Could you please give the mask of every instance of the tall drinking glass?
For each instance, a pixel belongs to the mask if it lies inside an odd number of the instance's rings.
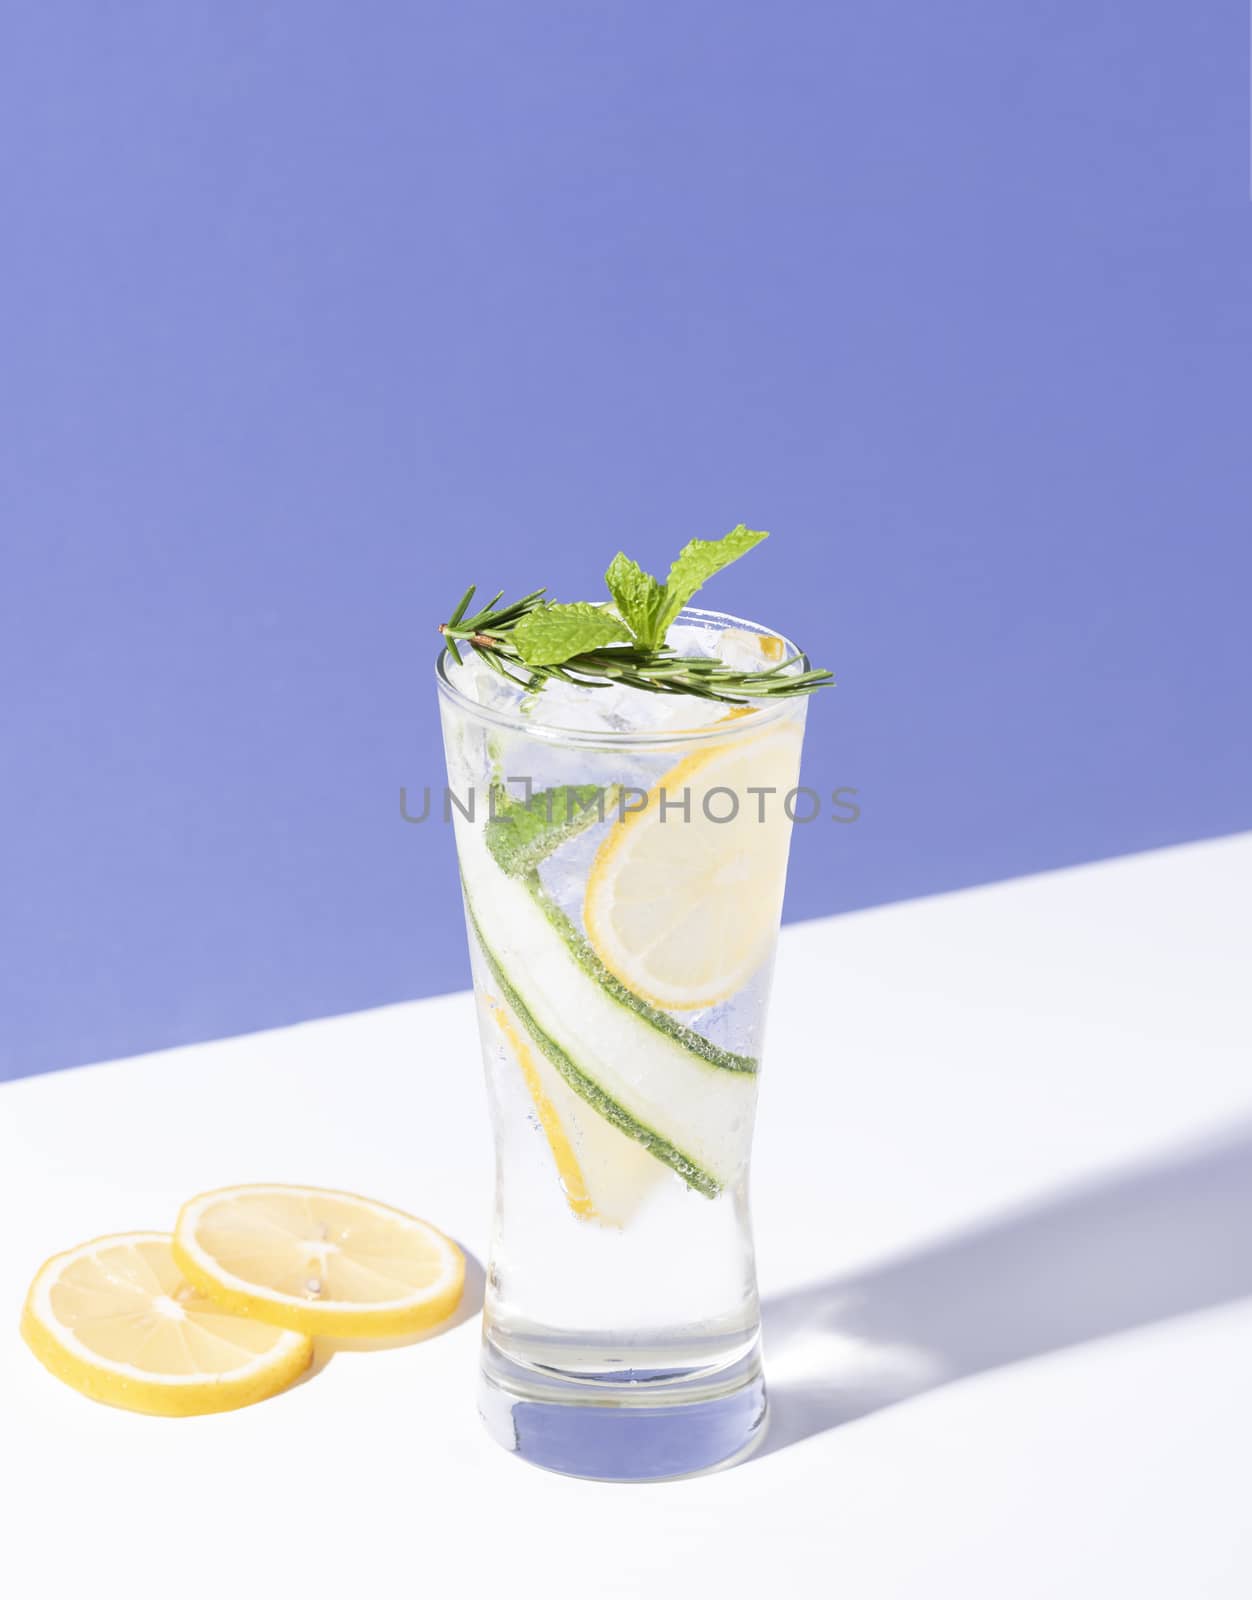
[[[479,1409],[495,1439],[538,1465],[580,1475],[633,1480],[689,1473],[732,1460],[753,1447],[766,1418],[747,1178],[766,1010],[781,909],[806,705],[804,696],[735,707],[685,696],[552,684],[530,695],[468,654],[463,667],[443,655],[437,670],[448,772],[447,811],[454,823],[496,1149],[496,1194],[484,1317]],[[689,609],[671,631],[670,644],[750,668],[796,650],[752,623]]]

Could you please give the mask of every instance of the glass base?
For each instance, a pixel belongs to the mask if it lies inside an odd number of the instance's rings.
[[[756,1345],[730,1367],[679,1373],[636,1373],[596,1379],[518,1363],[489,1341],[484,1342],[479,1390],[479,1411],[490,1434],[500,1445],[533,1464],[562,1474],[611,1481],[636,1481],[684,1477],[728,1466],[746,1457],[764,1437],[767,1419],[766,1392]]]

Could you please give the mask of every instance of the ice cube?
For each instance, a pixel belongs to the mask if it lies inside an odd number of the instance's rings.
[[[525,691],[522,686],[493,670],[479,652],[466,645],[461,647],[462,661],[461,665],[450,659],[448,663],[448,677],[453,686],[478,704],[488,708],[516,714]]]
[[[630,727],[619,706],[620,691],[614,686],[593,687],[550,679],[539,692],[528,698],[526,710],[529,719],[545,726],[578,731],[605,732],[620,732]]]
[[[782,642],[776,636],[756,633],[747,629],[728,628],[717,634],[717,653],[721,661],[733,670],[741,672],[754,672],[764,670],[781,659]]]
[[[556,681],[549,683],[535,699],[529,713],[533,721],[562,729],[629,733],[670,732],[701,727],[725,717],[726,706],[694,696],[665,694],[618,684],[589,688]]]
[[[680,622],[671,624],[666,637],[666,646],[681,656],[711,658],[717,656],[717,642],[722,630],[713,627]]]

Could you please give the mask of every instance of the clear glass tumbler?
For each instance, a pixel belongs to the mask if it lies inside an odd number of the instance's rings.
[[[747,1181],[764,1023],[781,909],[806,705],[803,696],[740,707],[637,691],[552,685],[530,696],[471,659],[462,668],[443,655],[437,671],[448,771],[445,812],[454,823],[496,1148],[496,1193],[485,1308],[479,1409],[495,1439],[538,1465],[578,1475],[628,1480],[683,1475],[737,1459],[759,1439],[766,1413]],[[799,652],[763,628],[718,614],[686,610],[671,635],[684,649],[749,663]]]

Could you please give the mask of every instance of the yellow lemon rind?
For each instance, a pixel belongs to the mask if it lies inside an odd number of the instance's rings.
[[[223,1308],[281,1328],[317,1337],[356,1339],[390,1338],[424,1332],[447,1320],[460,1304],[465,1280],[465,1256],[452,1239],[421,1219],[353,1192],[298,1185],[264,1184],[225,1187],[194,1196],[181,1207],[172,1243],[174,1259],[188,1282]],[[388,1212],[410,1224],[415,1222],[444,1246],[448,1272],[430,1291],[398,1300],[367,1305],[341,1301],[306,1301],[237,1277],[218,1266],[195,1242],[194,1226],[197,1215],[213,1200],[244,1193],[250,1189],[307,1194],[323,1194],[354,1201],[376,1212]]]
[[[21,1314],[19,1332],[34,1355],[53,1376],[92,1401],[147,1415],[173,1417],[215,1414],[238,1409],[271,1397],[290,1387],[309,1367],[314,1353],[313,1341],[294,1332],[287,1348],[235,1376],[156,1379],[144,1376],[141,1369],[117,1370],[124,1365],[77,1353],[67,1336],[41,1314],[36,1305],[44,1285],[57,1275],[63,1263],[101,1245],[160,1238],[169,1241],[171,1236],[152,1232],[102,1236],[51,1257],[36,1273]]]
[[[658,992],[641,972],[618,957],[616,942],[601,918],[611,902],[605,891],[613,876],[619,854],[632,843],[634,835],[659,805],[662,792],[675,793],[702,769],[727,754],[729,747],[720,743],[683,758],[653,786],[643,807],[626,815],[610,829],[599,848],[588,873],[583,906],[583,921],[588,941],[598,958],[617,980],[650,1005],[672,1012],[705,1009],[729,1000],[769,956],[777,930],[764,930],[751,955],[716,984],[678,994]],[[764,741],[775,737],[775,730],[764,730],[754,738]],[[724,721],[736,717],[734,711]]]

